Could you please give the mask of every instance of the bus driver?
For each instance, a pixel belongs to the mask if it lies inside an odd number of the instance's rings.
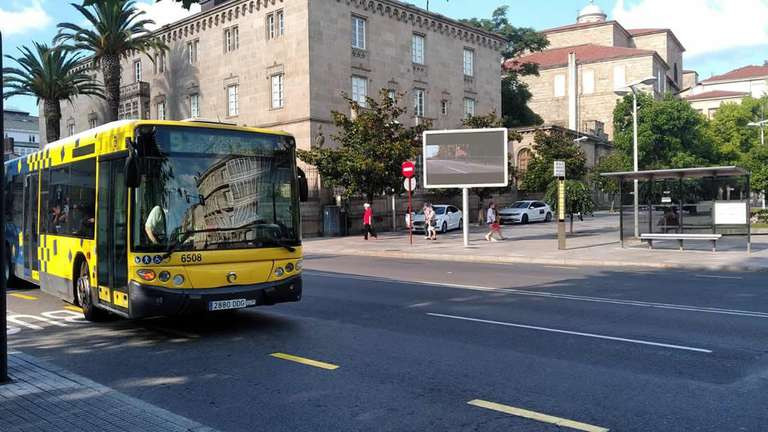
[[[166,236],[166,219],[168,211],[157,204],[150,212],[145,224],[145,231],[152,244],[160,244],[165,242]]]

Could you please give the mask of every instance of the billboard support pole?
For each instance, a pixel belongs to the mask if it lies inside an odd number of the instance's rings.
[[[462,225],[463,235],[464,247],[469,247],[469,225],[468,221],[469,211],[469,188],[462,188]]]

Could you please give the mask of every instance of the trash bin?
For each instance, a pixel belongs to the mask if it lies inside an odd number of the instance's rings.
[[[338,236],[342,235],[342,224],[340,206],[335,206],[329,205],[323,207],[323,236],[329,237],[330,236]]]

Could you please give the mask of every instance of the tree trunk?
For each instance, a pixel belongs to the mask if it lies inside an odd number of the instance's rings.
[[[118,119],[118,115],[120,100],[120,67],[119,56],[112,54],[107,54],[102,57],[101,64],[105,88],[106,101],[108,106],[107,115],[107,121],[114,121]]]
[[[58,100],[43,99],[43,112],[46,128],[46,143],[51,143],[60,139],[61,132],[60,126],[61,114],[60,101]]]

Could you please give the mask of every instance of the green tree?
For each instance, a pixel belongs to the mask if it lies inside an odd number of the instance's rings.
[[[706,121],[688,102],[669,94],[660,100],[655,100],[650,94],[640,93],[638,97],[638,164],[640,170],[705,166],[718,161],[711,142],[704,137]],[[618,102],[614,110],[614,142],[616,150],[632,159],[633,145],[632,95],[627,95]]]
[[[359,106],[356,102],[344,95],[350,107],[358,115],[351,117],[336,111],[332,112],[333,121],[338,131],[332,137],[339,146],[332,148],[321,145],[310,150],[298,150],[298,157],[304,162],[316,166],[326,187],[343,187],[345,197],[363,195],[369,201],[388,190],[402,190],[401,165],[403,161],[413,159],[419,152],[418,144],[422,133],[428,125],[408,127],[397,121],[407,110],[400,106],[387,95],[386,89],[380,91],[378,100],[368,97],[365,109]]]
[[[624,153],[618,152],[614,152],[603,158],[591,172],[589,182],[604,193],[610,196],[611,203],[610,212],[614,211],[616,196],[620,191],[616,178],[602,176],[603,173],[630,171],[632,168],[632,162]]]
[[[516,27],[510,24],[508,17],[508,6],[502,6],[493,11],[491,19],[482,19],[474,18],[461,20],[466,24],[501,35],[507,40],[507,44],[502,54],[507,66],[507,74],[502,80],[502,116],[507,127],[527,126],[542,123],[541,117],[534,113],[527,105],[532,96],[526,84],[520,78],[529,75],[538,75],[538,66],[533,63],[523,63],[513,60],[526,53],[542,51],[550,44],[547,38],[533,29],[524,27]]]
[[[55,42],[65,41],[73,44],[74,48],[90,54],[94,60],[100,65],[102,70],[109,116],[108,121],[118,119],[120,83],[120,58],[126,58],[134,52],[146,53],[152,61],[151,50],[167,50],[168,48],[163,42],[153,36],[147,27],[155,22],[141,17],[146,13],[136,9],[134,0],[86,0],[83,5],[72,4],[85,19],[88,24],[84,26],[71,23],[60,23]]]
[[[574,217],[575,214],[591,214],[594,210],[594,203],[590,189],[586,182],[575,180],[565,180],[566,188],[565,194],[566,196],[566,206],[565,213],[569,216],[570,222],[570,233],[573,233]],[[558,181],[552,181],[548,187],[544,198],[556,214],[558,211]]]
[[[46,44],[33,42],[34,48],[24,47],[19,48],[21,55],[17,58],[5,56],[17,63],[17,67],[7,67],[2,70],[4,87],[8,89],[4,93],[4,98],[20,95],[37,97],[38,104],[42,102],[43,111],[46,127],[46,139],[48,143],[60,139],[61,101],[71,101],[76,95],[87,95],[103,97],[102,88],[84,71],[76,68],[83,58],[67,47],[59,46],[50,47]]]
[[[529,192],[544,192],[553,179],[554,161],[560,160],[565,162],[566,170],[566,178],[574,180],[583,180],[587,172],[586,167],[586,158],[584,152],[578,144],[574,142],[572,137],[558,130],[551,130],[547,132],[540,130],[535,133],[533,146],[534,154],[533,158],[529,163],[523,177],[521,188]]]

